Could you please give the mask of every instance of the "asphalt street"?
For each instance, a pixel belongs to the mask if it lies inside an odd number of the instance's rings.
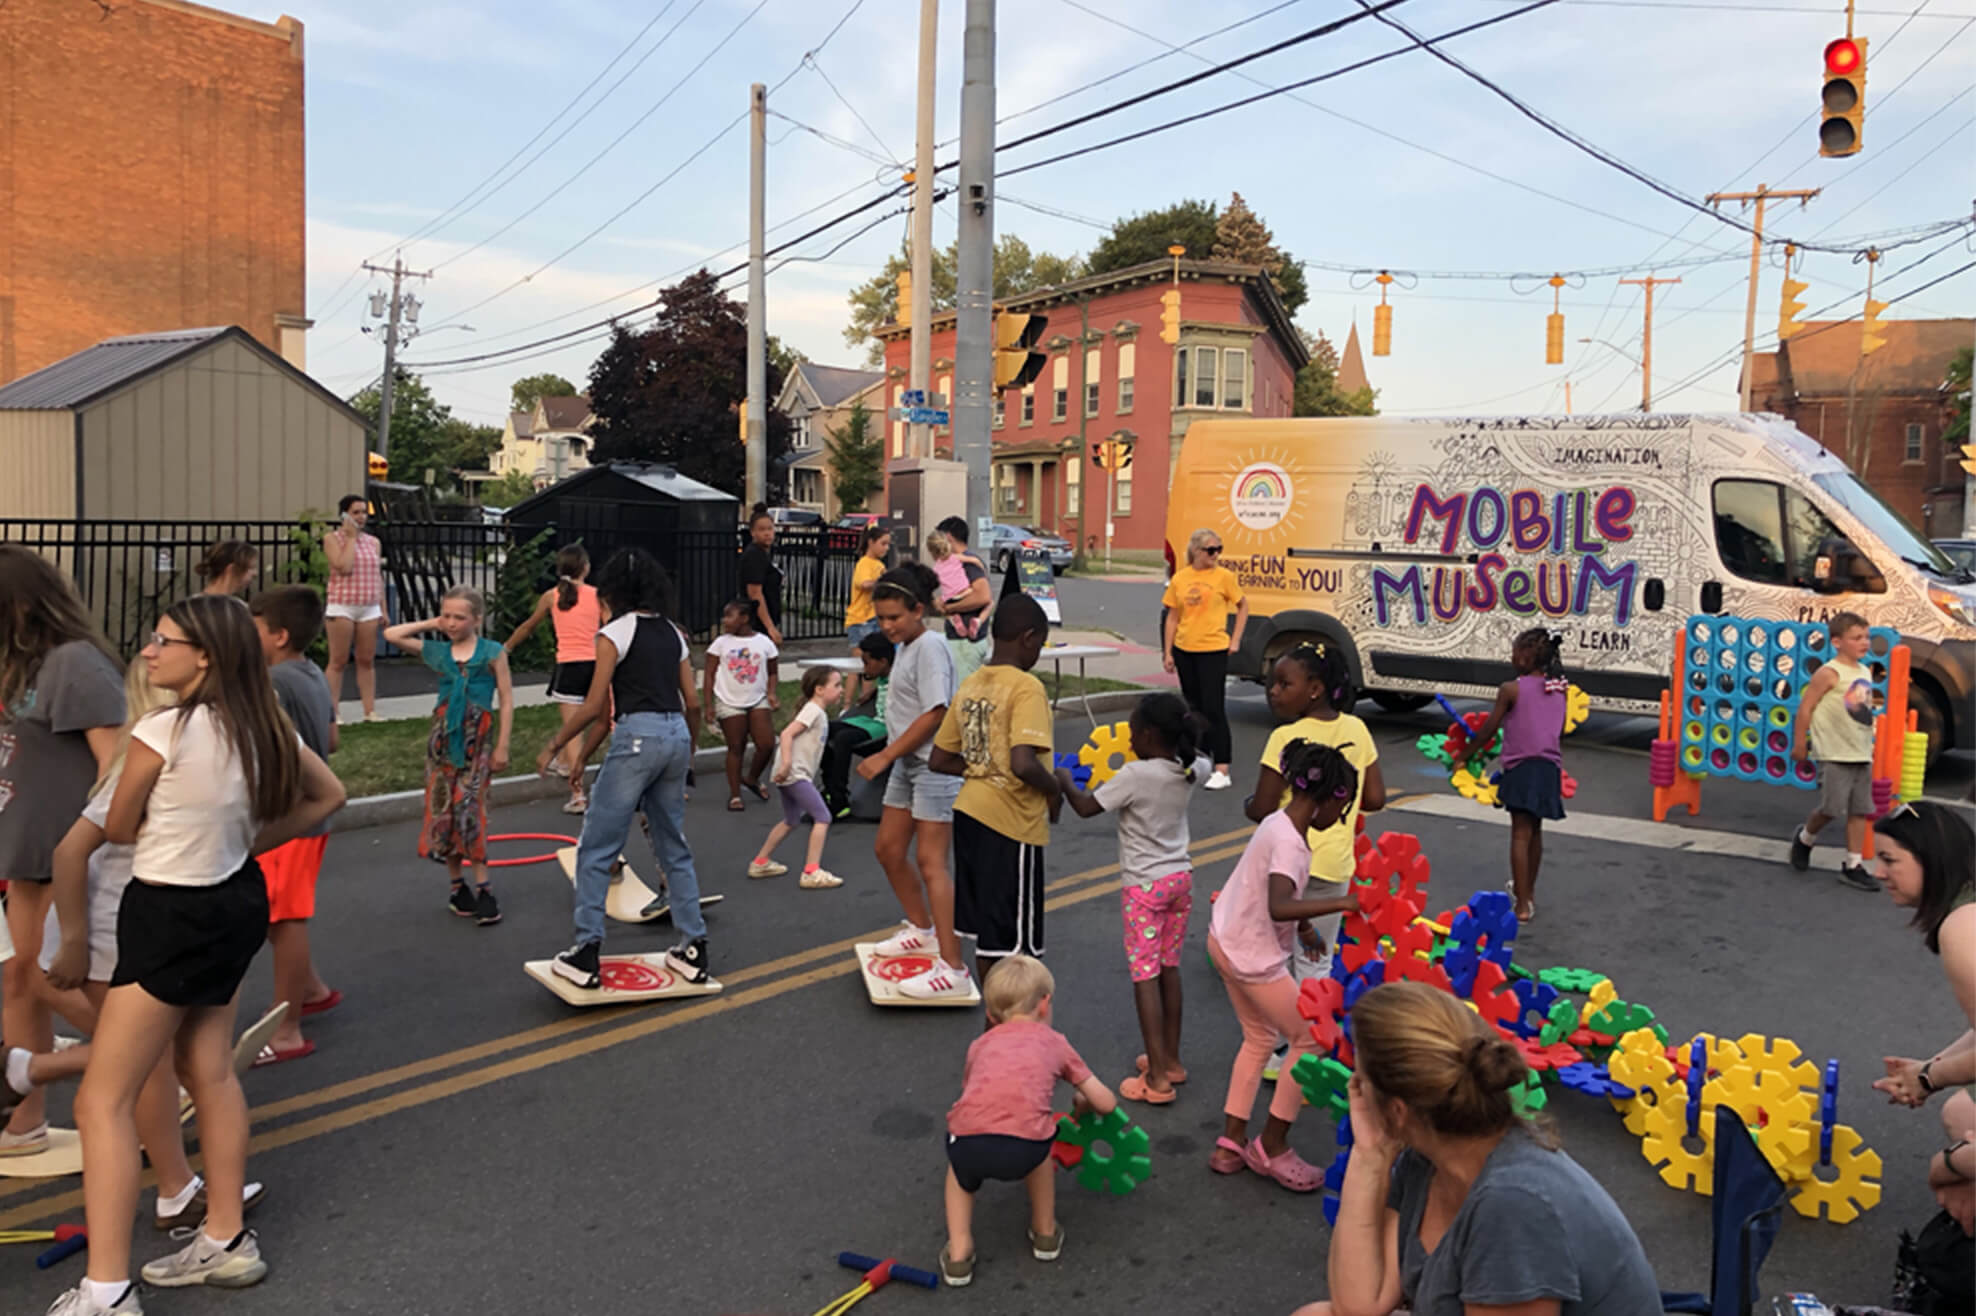
[[[496,878],[507,919],[483,930],[446,912],[444,870],[416,859],[411,824],[338,834],[331,842],[314,934],[321,968],[347,1002],[309,1027],[317,1055],[247,1076],[256,1129],[251,1174],[272,1189],[254,1221],[273,1273],[249,1294],[152,1293],[150,1312],[562,1312],[641,1305],[718,1313],[809,1314],[857,1282],[833,1257],[847,1249],[932,1268],[941,1243],[942,1130],[978,1012],[874,1008],[866,999],[850,946],[897,918],[865,825],[840,824],[825,859],[848,883],[825,893],[742,875],[773,806],[730,817],[716,790],[701,790],[687,812],[704,886],[728,897],[708,914],[719,997],[584,1013],[564,1006],[520,969],[568,942],[569,886],[553,862],[504,868]],[[1765,1292],[1812,1291],[1829,1301],[1884,1302],[1897,1234],[1933,1214],[1922,1166],[1940,1142],[1937,1115],[1889,1108],[1867,1087],[1884,1054],[1928,1054],[1962,1026],[1941,969],[1885,898],[1839,887],[1828,848],[1808,876],[1758,856],[1805,811],[1800,792],[1709,781],[1700,819],[1675,818],[1674,838],[1627,829],[1649,812],[1637,719],[1598,719],[1565,746],[1584,834],[1549,838],[1536,922],[1518,944],[1521,963],[1596,967],[1684,1039],[1696,1032],[1779,1035],[1843,1064],[1841,1114],[1885,1160],[1883,1204],[1846,1227],[1788,1216],[1765,1274]],[[1324,1294],[1327,1232],[1318,1204],[1249,1174],[1222,1179],[1206,1169],[1238,1028],[1205,952],[1205,895],[1226,877],[1250,829],[1239,813],[1269,719],[1257,697],[1231,700],[1241,789],[1198,797],[1191,813],[1200,901],[1184,963],[1191,1081],[1172,1107],[1126,1107],[1153,1137],[1155,1177],[1127,1198],[1095,1197],[1063,1179],[1058,1204],[1069,1242],[1055,1265],[1029,1258],[1019,1187],[984,1190],[976,1216],[981,1261],[973,1288],[931,1294],[896,1284],[860,1310],[1281,1312]],[[1108,1084],[1126,1076],[1139,1046],[1119,937],[1113,829],[1067,816],[1052,835],[1048,958],[1058,978],[1057,1024]],[[1637,1228],[1665,1288],[1706,1286],[1709,1201],[1663,1186],[1607,1103],[1558,1090],[1549,1107],[1567,1147],[1611,1192]],[[1411,743],[1435,718],[1373,717],[1395,803],[1371,828],[1416,833],[1434,864],[1431,910],[1503,882],[1508,834],[1485,809],[1461,804]],[[78,1181],[0,1180],[0,1230],[81,1218]],[[38,1312],[81,1273],[80,1260],[37,1273],[28,1247],[0,1248],[0,1312]],[[567,832],[571,821],[546,802],[497,813],[499,832]],[[1307,1112],[1292,1137],[1312,1162],[1331,1159],[1330,1121]],[[663,949],[669,927],[614,927],[609,952]],[[270,996],[265,954],[243,990],[243,1016]],[[503,844],[505,855],[544,854],[553,841]],[[1072,749],[1087,727],[1064,719],[1057,743]],[[650,873],[649,850],[634,837],[633,864]],[[146,1230],[138,1261],[167,1248]]]

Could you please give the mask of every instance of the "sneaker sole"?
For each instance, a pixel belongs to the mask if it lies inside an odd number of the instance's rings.
[[[583,990],[600,990],[602,985],[600,975],[578,976],[578,971],[568,968],[559,960],[552,960],[550,966],[551,972]]]
[[[491,917],[481,917],[476,914],[475,918],[477,925],[484,927],[496,925],[502,921],[502,915],[497,913]]]
[[[668,953],[664,959],[664,968],[682,980],[686,984],[696,986],[703,985],[710,980],[710,975],[705,971],[691,966]]]
[[[201,1285],[224,1289],[238,1289],[250,1287],[262,1281],[268,1272],[268,1265],[258,1258],[229,1273],[230,1265],[194,1274],[163,1277],[154,1276],[147,1267],[140,1271],[144,1283],[161,1288],[191,1287]]]
[[[154,1213],[153,1220],[156,1231],[167,1232],[183,1226],[203,1227],[209,1211],[209,1205],[202,1195],[198,1202],[197,1218],[194,1218],[192,1205],[172,1217],[159,1217]],[[266,1184],[254,1183],[243,1200],[242,1210],[244,1215],[254,1210],[267,1196]]]
[[[971,1284],[973,1277],[971,1272],[959,1276],[955,1276],[943,1270],[940,1275],[946,1286],[954,1288],[966,1287]]]

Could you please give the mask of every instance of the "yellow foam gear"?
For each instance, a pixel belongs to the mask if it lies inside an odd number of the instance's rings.
[[[1664,1099],[1647,1114],[1641,1152],[1666,1184],[1677,1189],[1692,1190],[1704,1196],[1712,1195],[1715,1110],[1711,1106],[1702,1109],[1698,1122],[1700,1150],[1691,1150],[1686,1144],[1686,1102],[1681,1097],[1664,1094]]]
[[[1452,773],[1449,783],[1464,797],[1476,803],[1491,807],[1498,803],[1499,796],[1497,784],[1481,776],[1469,767]]]
[[[1743,1063],[1746,1058],[1742,1049],[1736,1042],[1705,1033],[1696,1035],[1704,1041],[1707,1067],[1710,1071],[1720,1072]],[[1679,1048],[1679,1055],[1684,1063],[1689,1057],[1693,1041]]]
[[[1812,1178],[1820,1142],[1820,1131],[1816,1122],[1786,1124],[1774,1122],[1759,1133],[1758,1145],[1779,1175],[1789,1183],[1797,1183]]]
[[[1087,742],[1078,752],[1079,762],[1091,769],[1089,789],[1094,789],[1110,779],[1124,764],[1137,760],[1130,746],[1130,721],[1122,721],[1111,725],[1096,728]]]
[[[1781,1171],[1803,1160],[1806,1146],[1805,1129],[1816,1130],[1816,1106],[1811,1094],[1796,1086],[1787,1072],[1768,1068],[1759,1068],[1747,1061],[1724,1070],[1706,1083],[1701,1094],[1704,1109],[1725,1104],[1738,1113],[1768,1160]]]
[[[1801,1182],[1790,1202],[1799,1214],[1812,1219],[1823,1217],[1837,1224],[1848,1223],[1878,1204],[1882,1189],[1877,1180],[1882,1170],[1881,1156],[1866,1147],[1860,1135],[1851,1126],[1835,1125],[1832,1132],[1832,1166],[1815,1168],[1812,1176]],[[1820,1177],[1821,1172],[1831,1174],[1830,1180]]]
[[[1611,980],[1607,978],[1594,986],[1585,1005],[1580,1012],[1580,1026],[1588,1026],[1592,1017],[1617,998],[1617,992]]]
[[[1568,686],[1566,697],[1567,702],[1563,727],[1563,734],[1570,734],[1587,720],[1591,710],[1590,698],[1586,691],[1573,684]]]
[[[1795,1087],[1815,1093],[1819,1090],[1821,1078],[1818,1065],[1804,1058],[1800,1046],[1786,1038],[1769,1038],[1756,1034],[1746,1034],[1735,1043],[1747,1063],[1755,1068],[1776,1073]],[[1814,1098],[1810,1118],[1816,1118],[1816,1102]]]
[[[1615,1049],[1608,1059],[1608,1072],[1613,1079],[1635,1090],[1634,1098],[1611,1098],[1613,1106],[1622,1116],[1629,1132],[1639,1137],[1647,1133],[1647,1115],[1659,1105],[1670,1102],[1678,1106],[1685,1106],[1686,1090],[1676,1074],[1674,1067],[1657,1048],[1652,1050],[1632,1049]],[[1649,1030],[1640,1030],[1628,1038],[1643,1034],[1651,1041],[1655,1039]]]

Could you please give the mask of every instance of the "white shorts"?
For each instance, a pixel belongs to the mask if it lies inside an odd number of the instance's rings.
[[[4,918],[0,918],[0,963],[4,963],[12,959],[15,953],[8,926]]]
[[[382,608],[379,604],[361,605],[330,603],[325,607],[325,617],[330,618],[338,618],[360,623],[382,620],[383,616]]]
[[[108,983],[113,976],[118,960],[117,924],[123,889],[128,883],[128,878],[107,887],[92,871],[88,895],[88,942],[89,950],[88,981]],[[51,905],[44,928],[39,964],[44,973],[51,967],[60,949],[61,932],[56,910]]]
[[[729,704],[716,695],[714,703],[715,719],[717,723],[733,717],[748,717],[754,709],[765,708],[766,704],[765,697],[745,707]]]

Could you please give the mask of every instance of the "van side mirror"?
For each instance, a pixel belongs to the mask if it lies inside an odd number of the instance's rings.
[[[1700,608],[1703,613],[1718,614],[1723,610],[1723,589],[1720,582],[1711,580],[1703,583],[1700,590]]]

